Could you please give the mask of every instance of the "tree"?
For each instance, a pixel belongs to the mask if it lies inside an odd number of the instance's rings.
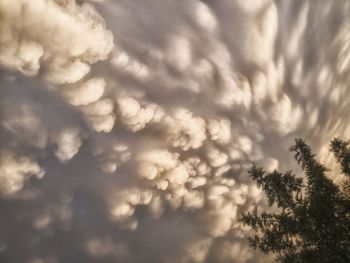
[[[330,146],[330,150],[333,152],[338,164],[339,162],[343,173],[344,174],[348,177],[340,186],[341,191],[344,198],[350,200],[350,153],[349,142],[345,142],[337,138],[331,142]]]
[[[309,146],[301,139],[296,139],[294,145],[289,149],[294,153],[294,157],[305,175],[304,178],[298,177],[290,171],[282,173],[276,170],[270,173],[266,172],[263,168],[259,168],[254,165],[249,171],[249,175],[253,178],[266,194],[269,207],[277,205],[277,212],[263,212],[259,214],[257,209],[246,214],[240,219],[242,223],[251,227],[254,234],[249,240],[251,246],[255,249],[259,249],[265,253],[276,253],[278,262],[350,262],[350,182],[348,178],[341,186],[337,185],[331,180],[326,177],[327,168],[317,161]],[[334,139],[330,145],[330,151],[332,151],[344,174],[350,177],[350,151],[349,144],[339,139]]]

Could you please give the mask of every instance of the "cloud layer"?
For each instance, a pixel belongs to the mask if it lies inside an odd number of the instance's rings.
[[[272,262],[272,257],[262,256],[249,248],[245,239],[250,232],[237,221],[241,213],[263,205],[263,194],[247,176],[246,171],[254,161],[270,170],[293,168],[287,150],[294,137],[301,136],[308,140],[324,161],[333,162],[327,153],[328,141],[335,136],[348,137],[348,78],[350,67],[350,30],[349,23],[350,1],[280,1],[214,0],[164,1],[147,0],[143,1],[0,0],[0,41],[0,194],[0,259],[4,262],[50,263],[55,262],[157,262],[161,263]]]

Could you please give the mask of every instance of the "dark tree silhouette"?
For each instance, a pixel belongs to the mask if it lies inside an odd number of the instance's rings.
[[[298,177],[290,171],[282,173],[277,171],[269,173],[262,168],[254,166],[248,171],[250,175],[265,192],[269,206],[277,205],[277,212],[263,212],[258,214],[257,209],[242,216],[241,222],[251,227],[254,233],[249,239],[250,245],[255,249],[259,249],[265,253],[276,253],[278,262],[328,262],[332,263],[350,262],[350,180],[348,179],[339,186],[325,176],[327,168],[317,161],[309,146],[301,139],[296,139],[294,144],[290,149],[294,154],[295,159],[305,174],[304,178]],[[350,177],[350,151],[349,144],[339,139],[334,139],[330,145],[330,151],[332,151],[344,174]]]

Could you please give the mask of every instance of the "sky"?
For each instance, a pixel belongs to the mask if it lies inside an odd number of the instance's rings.
[[[350,0],[152,0],[0,0],[0,261],[6,263],[91,263],[257,263],[274,262],[273,255],[264,255],[249,248],[247,238],[252,232],[238,221],[242,213],[257,207],[261,211],[266,208],[264,194],[248,176],[247,171],[254,162],[268,170],[297,169],[288,150],[295,137],[303,137],[318,155],[319,159],[337,171],[328,152],[329,141],[336,136],[348,140],[350,128],[348,123],[350,104],[347,98],[350,93]],[[333,171],[331,178],[339,180]]]

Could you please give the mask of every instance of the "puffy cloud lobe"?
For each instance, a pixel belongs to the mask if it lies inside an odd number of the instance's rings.
[[[1,44],[4,49],[2,55],[14,57],[3,62],[3,65],[11,69],[21,69],[26,68],[26,63],[35,63],[32,67],[28,66],[28,71],[33,74],[37,72],[41,63],[46,67],[47,78],[54,82],[75,82],[85,75],[89,70],[88,64],[106,58],[113,46],[112,37],[105,29],[98,16],[91,6],[86,6],[79,7],[73,4],[69,8],[63,9],[53,1],[32,1],[18,0],[16,4],[11,1],[6,0],[1,2],[1,8],[3,11],[2,25],[3,31]],[[23,62],[15,67],[5,64],[18,60]],[[14,49],[13,55],[6,52],[8,47]],[[69,76],[70,78],[64,79]]]
[[[51,84],[66,84],[62,94],[68,97],[68,101],[75,106],[86,105],[95,102],[103,95],[105,83],[103,79],[93,78],[82,83],[71,86],[85,77],[91,70],[90,65],[98,61],[106,59],[113,47],[113,38],[110,32],[106,30],[103,21],[92,6],[88,4],[79,6],[73,1],[33,1],[19,0],[15,2],[6,0],[0,3],[0,7],[3,14],[1,25],[2,30],[0,62],[2,67],[12,70],[18,70],[29,76],[40,74]],[[102,117],[86,117],[97,131],[110,131],[115,122],[114,114],[110,114]]]
[[[101,19],[91,6],[78,6],[72,1],[66,6],[59,6],[53,1],[5,1],[0,2],[1,17],[0,64],[2,69],[12,71],[18,71],[28,76],[39,75],[48,84],[43,86],[55,85],[57,89],[61,88],[56,84],[74,84],[85,76],[90,70],[90,64],[106,58],[113,46],[112,36],[106,29]],[[17,194],[24,186],[26,181],[34,175],[41,178],[45,172],[41,166],[48,164],[38,161],[45,156],[46,149],[52,149],[60,161],[66,162],[78,153],[82,139],[82,128],[67,122],[72,116],[65,116],[61,110],[63,106],[56,107],[48,102],[45,111],[40,106],[41,102],[49,96],[47,91],[28,95],[28,91],[14,85],[22,86],[32,91],[30,79],[26,82],[15,81],[13,85],[7,85],[12,81],[7,80],[6,74],[2,74],[2,84],[0,104],[1,120],[0,167],[0,192],[11,196],[7,198],[36,198],[38,193],[29,191]],[[56,221],[45,215],[41,218],[35,220],[33,227],[39,231],[46,231],[51,228],[52,223],[67,217],[62,211],[53,215]],[[55,257],[44,259],[32,255],[27,257],[27,261],[33,256],[33,262],[55,262]],[[61,114],[61,119],[54,118],[50,120],[52,114],[57,116]],[[99,99],[90,95],[90,102]],[[78,99],[70,97],[73,102]],[[85,90],[85,94],[77,94],[88,96]]]
[[[141,130],[145,128],[146,124],[153,120],[157,112],[157,106],[153,104],[146,104],[142,107],[139,102],[135,99],[130,97],[121,97],[117,99],[118,113],[118,117],[120,118],[120,122],[128,129],[133,132]]]
[[[193,116],[192,113],[185,109],[180,108],[174,110],[173,116],[164,118],[164,122],[167,126],[168,131],[167,132],[166,139],[171,142],[174,147],[179,147],[185,151],[191,148],[195,149],[200,147],[203,143],[206,138],[205,127],[205,122],[202,118]]]
[[[79,132],[76,130],[69,130],[69,129],[58,133],[58,134],[53,135],[53,141],[56,143],[57,147],[55,153],[58,159],[62,161],[66,161],[71,159],[71,158],[77,154],[82,143],[80,137]]]
[[[115,67],[115,69],[124,73],[125,74],[129,74],[136,78],[140,80],[145,80],[149,77],[151,73],[149,68],[147,66],[140,62],[130,57],[125,51],[119,50],[116,48],[113,54],[113,56],[111,60],[111,64]]]
[[[1,150],[0,153],[0,189],[1,193],[14,193],[22,188],[26,180],[28,180],[30,176],[35,175],[40,178],[44,175],[44,170],[40,167],[36,161],[24,155],[20,155],[10,150]]]

